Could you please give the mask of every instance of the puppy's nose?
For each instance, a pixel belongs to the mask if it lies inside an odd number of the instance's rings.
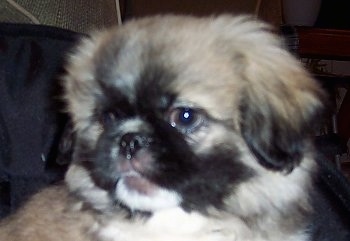
[[[120,140],[120,150],[121,154],[126,155],[124,156],[128,159],[131,159],[139,150],[147,145],[147,138],[143,135],[140,133],[134,132],[136,133],[127,133],[122,136]]]

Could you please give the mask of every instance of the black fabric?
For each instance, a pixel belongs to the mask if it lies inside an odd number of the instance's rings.
[[[2,217],[20,205],[27,197],[38,189],[62,178],[65,167],[56,162],[57,146],[67,118],[62,112],[63,107],[59,99],[61,88],[59,84],[59,77],[62,72],[63,59],[65,54],[80,35],[73,32],[47,26],[12,24],[0,23],[0,217]]]
[[[313,232],[314,240],[321,241],[335,240],[340,241],[346,241],[350,240],[350,191],[349,180],[338,170],[334,164],[329,161],[323,154],[319,154],[317,161],[320,171],[320,175],[315,180],[315,187],[317,191],[313,197],[313,206],[315,210],[314,217],[314,225],[311,229]]]

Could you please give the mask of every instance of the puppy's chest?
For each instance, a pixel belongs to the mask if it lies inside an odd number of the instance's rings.
[[[133,220],[132,222],[124,220],[121,218],[116,218],[100,225],[94,232],[99,241],[165,241],[163,240],[172,241],[206,241],[251,240],[249,237],[249,232],[246,226],[241,221],[232,219],[229,226],[228,220],[222,222],[218,220],[210,219],[199,214],[193,213],[189,214],[179,209],[174,209],[172,210],[162,211],[154,215],[149,220]]]
[[[300,230],[294,233],[285,233],[280,231],[278,225],[272,228],[260,231],[247,226],[241,219],[231,216],[211,218],[195,213],[188,213],[176,208],[171,210],[161,211],[147,220],[138,220],[128,221],[120,217],[105,221],[96,226],[93,232],[95,239],[93,240],[104,241],[170,241],[282,241],[306,241],[310,240],[305,230]]]

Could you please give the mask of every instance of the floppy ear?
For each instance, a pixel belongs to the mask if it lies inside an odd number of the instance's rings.
[[[246,67],[244,71],[244,75],[246,83],[240,104],[241,118],[240,126],[242,135],[252,152],[263,166],[275,170],[290,172],[301,160],[310,144],[310,138],[315,128],[315,123],[320,122],[317,118],[321,113],[322,107],[322,103],[321,99],[326,99],[326,95],[316,81],[311,78],[298,61],[293,58],[290,54],[281,48],[276,46],[272,46],[270,49],[260,50],[266,54],[246,56]]]
[[[64,128],[63,133],[61,139],[59,143],[58,152],[56,162],[60,164],[61,165],[67,165],[71,163],[73,155],[74,149],[75,138],[75,134],[72,122],[71,120],[68,120]]]

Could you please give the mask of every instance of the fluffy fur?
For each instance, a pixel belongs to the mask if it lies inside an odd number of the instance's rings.
[[[48,189],[38,194],[16,215],[2,224],[0,240],[54,240],[144,241],[157,240],[188,241],[225,241],[230,240],[245,241],[305,241],[314,240],[313,178],[317,173],[312,141],[312,122],[323,108],[320,99],[325,96],[319,86],[302,67],[283,47],[278,37],[271,33],[267,25],[248,17],[223,16],[208,18],[177,16],[159,16],[129,22],[121,27],[93,34],[82,41],[70,58],[64,83],[66,100],[74,128],[75,139],[73,161],[66,175],[66,185]]]

